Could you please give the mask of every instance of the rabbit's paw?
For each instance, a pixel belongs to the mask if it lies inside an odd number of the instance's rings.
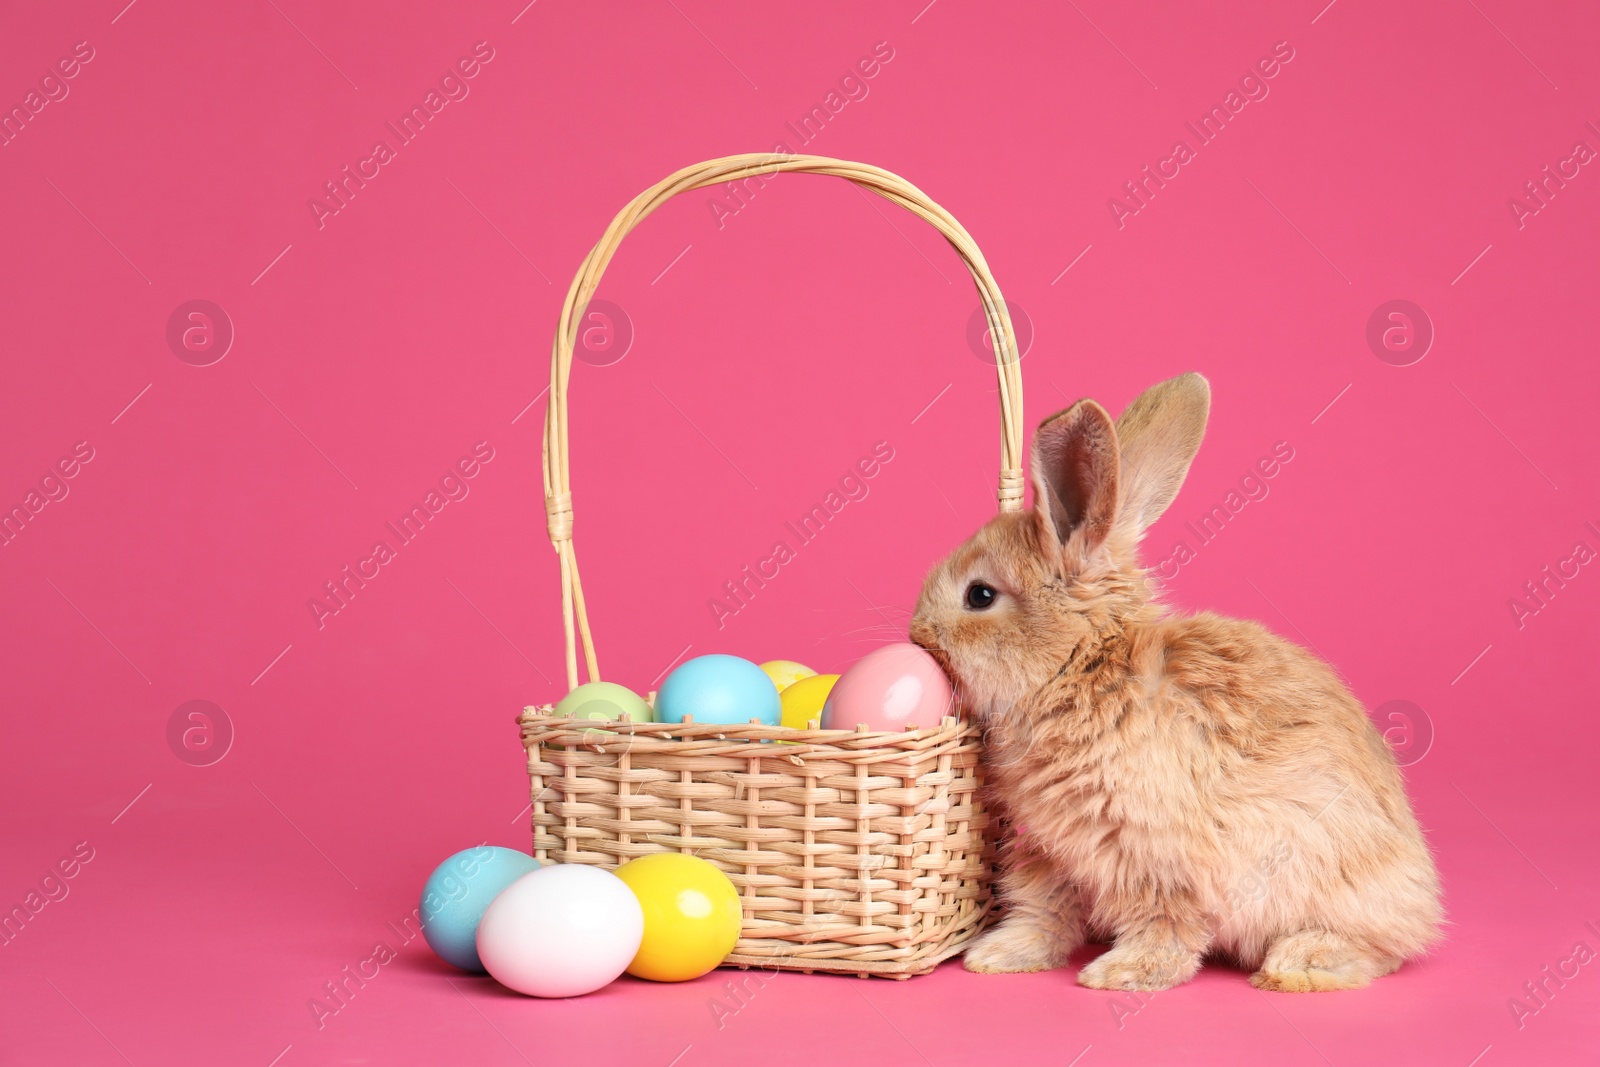
[[[1030,923],[1013,921],[1003,923],[981,936],[964,953],[964,965],[967,970],[979,973],[1008,973],[1035,972],[1053,969],[1061,965],[1068,953],[1053,933]]]
[[[1284,937],[1270,947],[1261,968],[1250,977],[1251,984],[1262,990],[1284,992],[1309,992],[1360,988],[1369,984],[1375,978],[1390,973],[1399,966],[1399,960],[1364,951],[1338,935],[1323,930],[1308,930]]]
[[[1314,968],[1300,970],[1282,971],[1257,971],[1250,976],[1250,983],[1258,989],[1271,992],[1288,992],[1292,993],[1324,991],[1365,987],[1371,980],[1370,975],[1341,973]]]
[[[1176,952],[1168,948],[1134,943],[1117,945],[1082,968],[1076,977],[1079,984],[1095,989],[1156,991],[1166,989],[1189,980],[1197,971],[1200,960],[1199,953]]]

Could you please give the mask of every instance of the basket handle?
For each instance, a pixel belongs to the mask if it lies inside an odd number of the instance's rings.
[[[1024,487],[1021,377],[1012,323],[998,287],[977,244],[957,220],[904,178],[874,166],[820,156],[754,153],[713,159],[682,169],[636,196],[613,220],[584,261],[567,292],[552,347],[551,381],[542,454],[548,533],[560,562],[568,689],[578,686],[577,643],[581,637],[588,677],[592,682],[600,677],[572,540],[573,516],[569,463],[567,394],[573,355],[581,317],[623,237],[665,202],[682,192],[757,176],[792,171],[842,177],[905,208],[932,224],[958,253],[972,274],[988,321],[990,337],[1003,339],[997,365],[1001,414],[1001,462],[997,495],[1001,512],[1021,510]]]

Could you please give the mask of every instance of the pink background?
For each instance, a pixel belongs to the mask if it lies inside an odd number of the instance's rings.
[[[1508,1002],[1584,943],[1599,950],[1595,664],[1600,565],[1586,564],[1520,625],[1508,602],[1581,541],[1600,550],[1593,305],[1600,177],[1587,165],[1521,226],[1507,200],[1600,133],[1592,5],[1473,2],[1079,5],[662,3],[190,4],[23,5],[0,37],[0,102],[10,109],[80,40],[94,55],[0,152],[0,192],[7,204],[0,505],[16,507],[80,440],[94,455],[0,552],[6,737],[0,758],[0,906],[17,907],[80,841],[94,856],[0,953],[4,1063],[819,1063],[1372,1063],[1593,1063],[1600,970],[1591,963],[1520,1020]],[[627,980],[579,1002],[533,1002],[448,970],[415,940],[320,1028],[307,1002],[407,916],[433,863],[478,840],[526,848],[526,783],[513,715],[562,693],[556,566],[544,538],[537,453],[550,337],[567,280],[614,212],[639,190],[688,162],[779,144],[892,168],[963,220],[1037,335],[1023,364],[1029,425],[1085,394],[1118,410],[1146,384],[1194,368],[1213,382],[1212,428],[1185,489],[1147,544],[1153,565],[1279,441],[1295,456],[1169,583],[1174,604],[1255,617],[1328,656],[1370,708],[1405,699],[1423,710],[1396,727],[1417,809],[1438,855],[1453,926],[1437,954],[1360,993],[1268,997],[1222,966],[1128,1014],[1062,972],[980,977],[952,965],[907,984],[782,975],[719,1028],[710,1007],[728,973],[673,988]],[[628,240],[600,292],[630,317],[637,339],[620,363],[575,367],[572,400],[578,538],[606,675],[643,689],[689,648],[842,667],[902,626],[926,567],[992,512],[996,420],[993,375],[964,340],[976,297],[955,256],[915,219],[836,181],[786,176],[718,225],[710,190],[681,197]],[[880,440],[895,459],[721,631],[706,604]],[[426,529],[320,629],[308,603],[481,440],[495,456]],[[307,204],[481,40],[494,50],[468,87],[321,229]],[[1267,88],[1119,230],[1107,203],[1283,40],[1294,50]],[[1367,318],[1391,298],[1421,305],[1437,335],[1421,362],[1393,367],[1367,347]],[[237,335],[220,363],[192,366],[168,348],[168,316],[193,298],[224,308]],[[191,699],[219,704],[235,734],[223,760],[191,766],[167,742],[173,711]],[[894,54],[806,146],[787,130],[881,42]]]

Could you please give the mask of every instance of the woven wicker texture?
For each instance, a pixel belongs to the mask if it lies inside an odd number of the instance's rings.
[[[716,864],[728,873],[744,900],[744,929],[728,964],[792,970],[819,970],[904,977],[929,971],[979,929],[988,912],[990,859],[984,852],[987,820],[979,795],[978,730],[949,717],[938,727],[899,734],[793,729],[753,725],[606,724],[606,728],[552,716],[546,706],[526,710],[520,719],[531,779],[535,856],[545,861],[589,863],[610,868],[638,856],[666,850],[688,852]]]
[[[895,733],[690,724],[594,724],[555,717],[546,705],[527,709],[519,719],[531,778],[534,855],[543,860],[614,867],[634,857],[666,850],[692,853],[716,864],[731,877],[743,898],[745,927],[728,965],[905,977],[926,972],[953,954],[982,926],[989,912],[991,869],[981,794],[980,731],[970,722],[946,718],[939,727]],[[1014,331],[997,285],[973,239],[953,217],[909,182],[874,166],[815,156],[748,154],[712,160],[677,172],[635,198],[619,213],[586,258],[566,295],[552,349],[552,380],[542,447],[548,532],[559,559],[568,687],[579,685],[579,647],[588,680],[601,679],[573,543],[573,505],[568,452],[568,393],[573,351],[584,310],[623,237],[661,205],[681,192],[787,170],[844,178],[913,212],[936,228],[969,267],[997,347],[1002,449],[997,494],[1000,510],[1019,510],[1023,500],[1021,385]]]

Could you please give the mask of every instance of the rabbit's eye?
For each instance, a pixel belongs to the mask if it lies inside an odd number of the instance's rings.
[[[965,596],[965,604],[968,609],[976,611],[988,610],[994,603],[998,594],[992,587],[982,582],[973,582],[968,586]]]

